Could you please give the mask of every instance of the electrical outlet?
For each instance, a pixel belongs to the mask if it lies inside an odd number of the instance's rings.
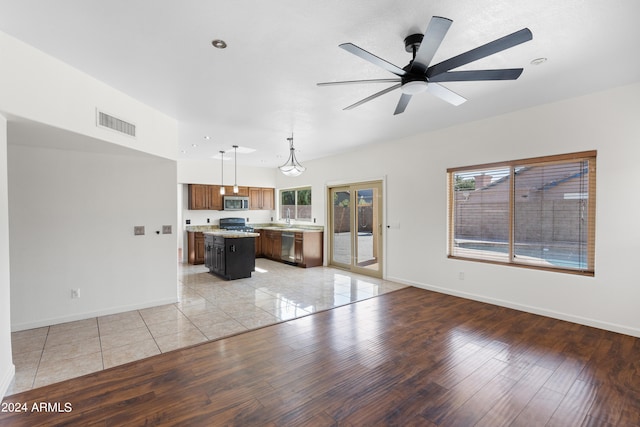
[[[80,298],[80,289],[71,289],[71,298],[74,299]]]
[[[186,219],[186,224],[189,225],[191,224],[191,220],[190,219]]]
[[[207,218],[207,223],[210,223],[210,218]]]
[[[170,225],[163,225],[162,228],[162,234],[172,234],[172,226]]]
[[[134,226],[134,235],[144,235],[145,233],[145,227],[143,226]]]
[[[463,272],[459,272],[459,280],[464,280],[465,278],[465,273]]]

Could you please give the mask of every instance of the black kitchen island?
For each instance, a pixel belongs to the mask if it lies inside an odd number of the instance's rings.
[[[204,232],[205,242],[205,265],[211,273],[226,279],[231,280],[245,278],[250,278],[252,273],[255,269],[255,239],[260,233],[222,230],[219,231]]]

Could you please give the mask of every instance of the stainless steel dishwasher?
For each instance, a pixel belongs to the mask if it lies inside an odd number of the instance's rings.
[[[281,237],[282,237],[281,248],[282,248],[281,255],[281,259],[286,262],[291,263],[295,263],[295,234],[292,232],[282,232]]]

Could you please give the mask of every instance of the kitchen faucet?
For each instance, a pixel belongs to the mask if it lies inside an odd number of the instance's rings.
[[[290,214],[290,208],[287,208],[286,215],[286,224],[289,225],[290,225],[291,221]]]

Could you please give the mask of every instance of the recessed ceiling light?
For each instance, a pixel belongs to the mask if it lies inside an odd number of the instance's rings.
[[[192,147],[196,147],[199,145],[196,144],[192,144]]]
[[[220,49],[224,49],[227,47],[227,43],[223,40],[219,39],[213,39],[211,43],[214,47]]]
[[[530,63],[533,65],[540,65],[546,62],[548,58],[542,57],[539,58],[533,59]]]
[[[210,136],[206,135],[208,136],[204,136],[205,141],[206,140],[210,140]]]

